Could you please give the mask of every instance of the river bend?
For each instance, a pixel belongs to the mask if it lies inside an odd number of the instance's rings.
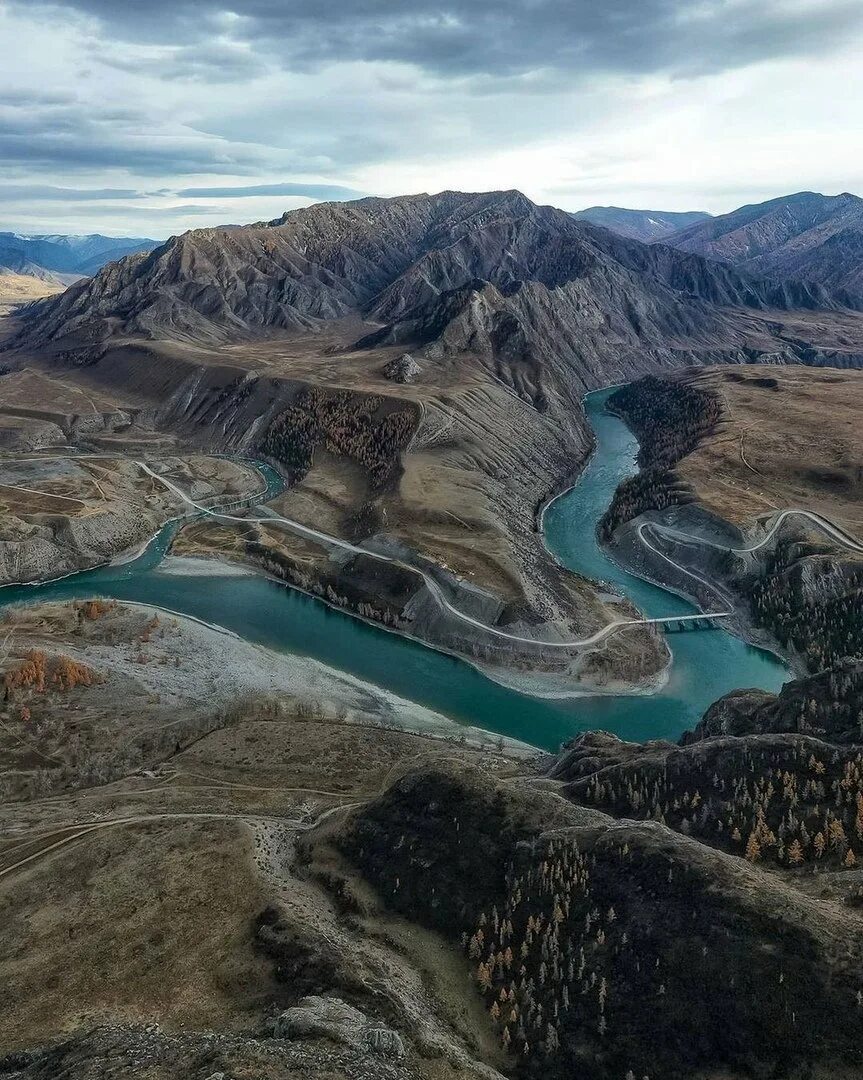
[[[771,654],[750,646],[721,628],[673,635],[670,639],[673,661],[666,686],[654,695],[598,696],[558,699],[535,698],[504,687],[481,674],[469,664],[349,616],[294,590],[257,574],[220,573],[215,562],[212,573],[188,575],[168,573],[160,566],[176,527],[167,525],[139,558],[125,564],[99,568],[38,586],[12,586],[0,591],[0,604],[105,596],[124,601],[146,603],[226,627],[246,639],[283,652],[305,654],[463,722],[551,750],[580,731],[600,727],[627,739],[675,738],[695,724],[711,702],[734,688],[753,687],[776,691],[789,676],[786,667]],[[625,594],[649,617],[694,613],[697,609],[684,600],[617,567],[596,541],[596,526],[621,481],[636,472],[637,441],[622,420],[604,411],[609,391],[600,391],[585,398],[585,407],[597,439],[597,449],[574,488],[550,504],[543,519],[547,546],[565,566]]]

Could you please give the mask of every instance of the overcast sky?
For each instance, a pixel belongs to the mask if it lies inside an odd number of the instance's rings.
[[[796,190],[863,191],[863,2],[857,0],[426,0],[397,3],[377,0],[157,0],[0,0],[0,229],[48,232],[101,232],[162,238],[190,227],[267,219],[314,200],[423,191],[519,188],[533,199],[574,210],[595,204],[719,212]]]

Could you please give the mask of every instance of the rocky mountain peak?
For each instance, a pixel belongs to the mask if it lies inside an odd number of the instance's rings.
[[[140,338],[211,345],[289,333],[314,332],[328,321],[349,316],[376,324],[361,344],[428,345],[495,356],[530,366],[532,387],[538,385],[537,359],[578,350],[597,351],[667,348],[667,341],[739,349],[750,334],[736,313],[740,310],[834,309],[852,302],[819,287],[755,278],[694,253],[628,239],[549,206],[538,206],[517,190],[471,193],[456,191],[319,204],[291,211],[270,223],[195,230],[173,238],[151,253],[132,256],[109,266],[89,282],[28,308],[16,346],[66,350],[112,339]]]

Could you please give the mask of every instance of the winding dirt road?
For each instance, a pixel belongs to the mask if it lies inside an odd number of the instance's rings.
[[[253,826],[258,823],[276,824],[299,830],[307,830],[323,820],[324,815],[311,821],[269,817],[257,815],[201,812],[156,813],[109,819],[81,825],[63,826],[34,838],[22,837],[15,847],[20,849],[33,839],[47,840],[51,841],[28,855],[0,869],[0,879],[57,849],[95,832],[110,828],[161,821],[191,819],[196,820],[221,820],[240,821]],[[348,806],[340,806],[330,809],[345,810]]]
[[[801,517],[811,522],[832,539],[844,547],[856,553],[863,554],[863,543],[830,520],[815,512],[799,508],[790,508],[779,513],[767,533],[757,542],[745,547],[736,548],[720,544],[705,538],[693,535],[656,522],[643,522],[636,528],[636,534],[641,543],[657,556],[678,570],[712,590],[726,603],[730,603],[729,599],[717,584],[695,573],[652,544],[647,534],[651,532],[677,543],[709,547],[713,549],[740,555],[751,554],[763,549],[773,538],[786,520],[792,517]]]
[[[384,562],[412,572],[421,577],[431,595],[439,606],[461,621],[493,636],[521,644],[527,644],[543,649],[581,649],[597,645],[614,633],[627,627],[658,625],[675,622],[725,618],[731,615],[731,611],[671,617],[614,620],[586,638],[568,641],[551,641],[512,634],[478,620],[457,608],[446,598],[437,582],[425,571],[395,558],[356,545],[274,513],[261,517],[231,515],[199,505],[169,479],[155,472],[145,462],[137,461],[137,465],[146,473],[160,482],[185,503],[201,513],[217,519],[245,523],[283,524],[292,530],[315,541]]]

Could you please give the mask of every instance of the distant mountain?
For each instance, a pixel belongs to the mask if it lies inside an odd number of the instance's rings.
[[[838,288],[863,295],[863,199],[847,192],[833,197],[811,192],[803,192],[744,207],[730,213],[688,226],[664,239],[679,249],[726,262],[755,274],[812,281],[833,289]]]
[[[99,234],[75,235],[51,234],[24,234],[0,231],[0,267],[10,272],[37,277],[43,280],[66,284],[97,272],[106,264],[134,252],[151,250],[158,245],[157,241],[144,238],[124,238],[110,237]]]
[[[619,235],[645,242],[664,241],[671,233],[711,217],[708,213],[699,211],[685,212],[673,212],[629,209],[612,206],[595,206],[573,213],[572,216],[611,230]]]

